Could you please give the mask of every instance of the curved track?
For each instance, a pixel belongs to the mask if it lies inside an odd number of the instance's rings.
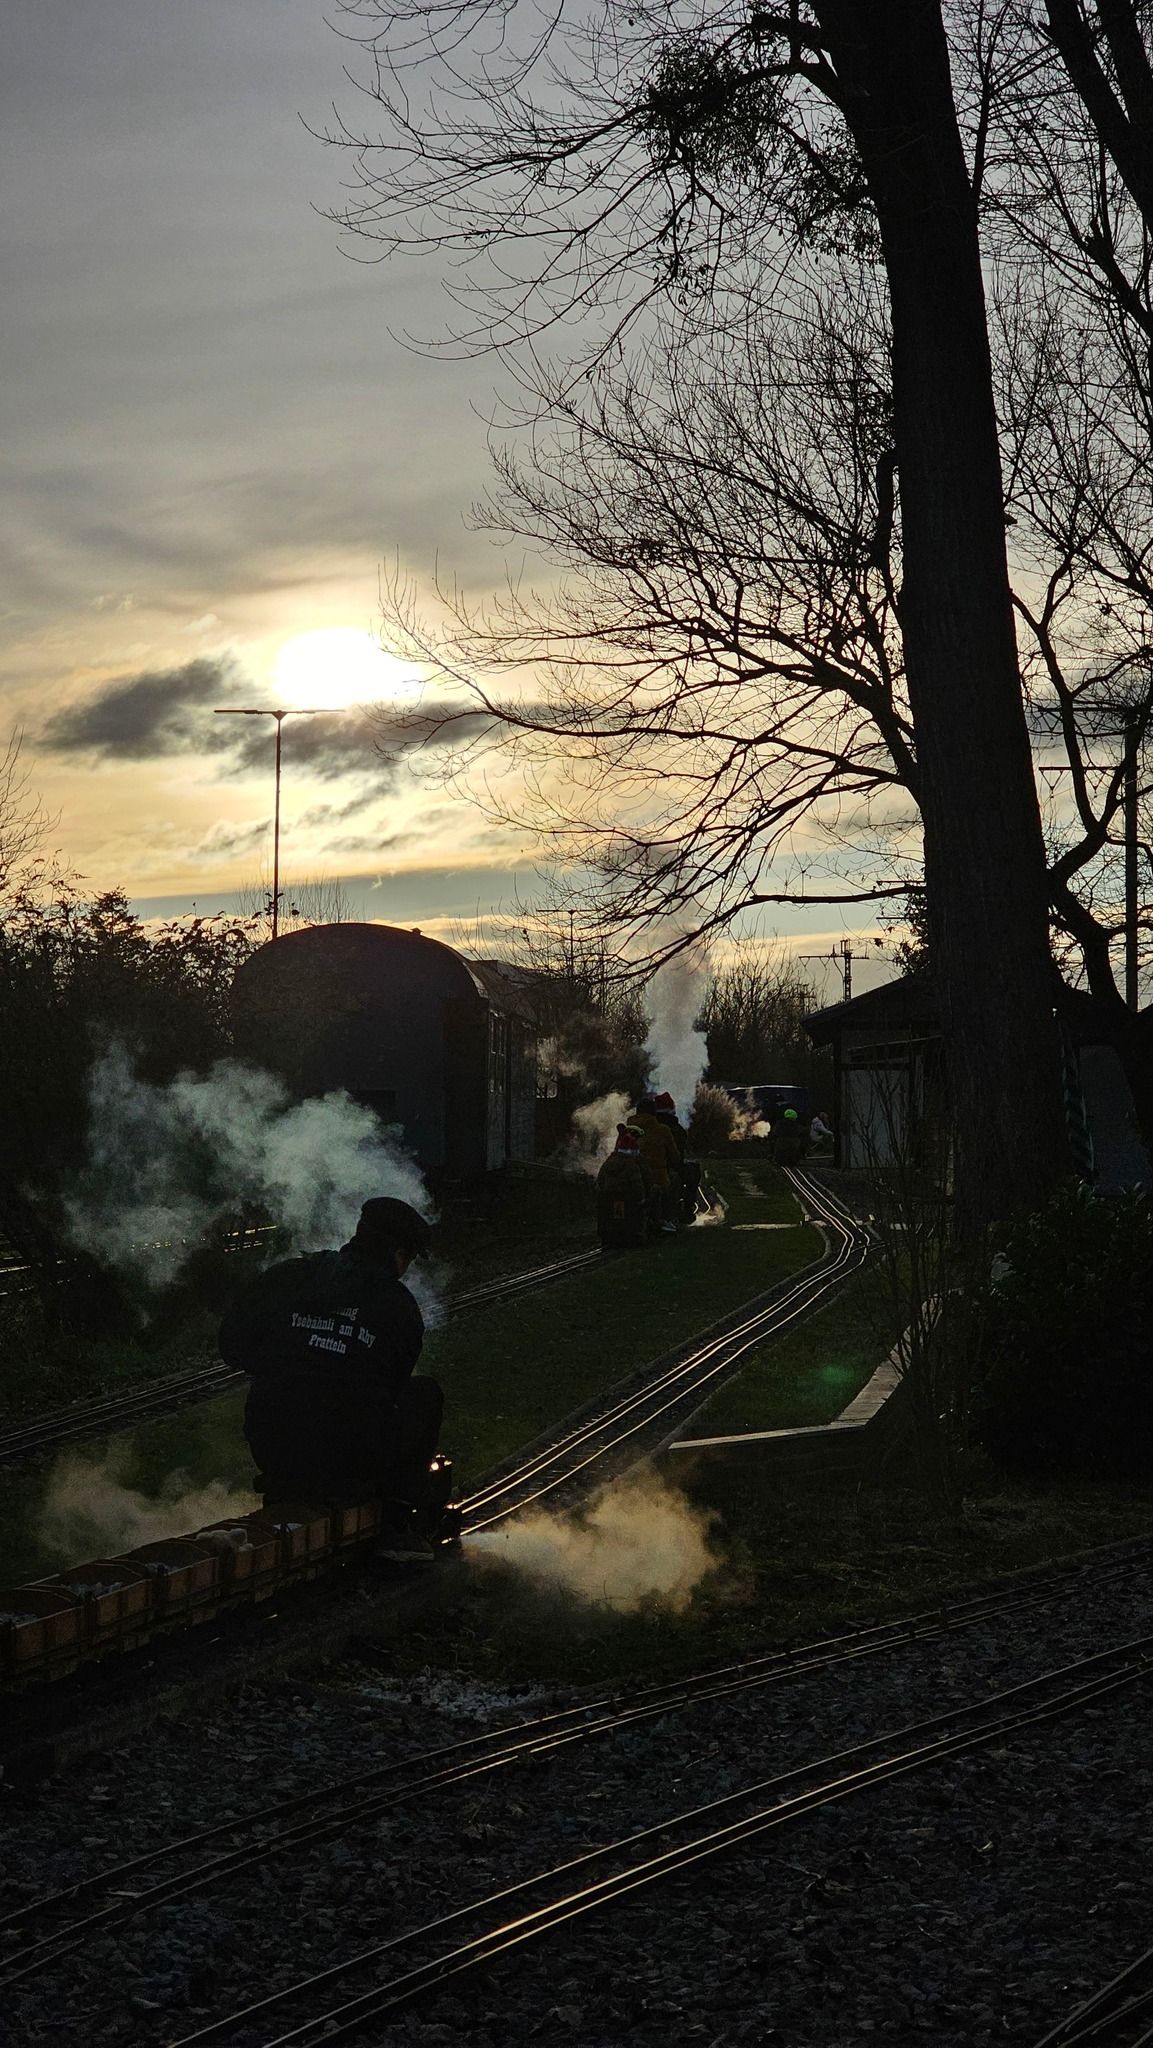
[[[371,1948],[171,2043],[169,2048],[197,2048],[291,2006],[312,2003],[343,1978],[380,1964],[396,1952],[453,1935],[463,1921],[490,1916],[481,1932],[355,1997],[313,2013],[296,2025],[265,2035],[262,2048],[308,2048],[353,2038],[370,2023],[386,2020],[475,1969],[577,1920],[611,1909],[667,1880],[676,1879],[767,1834],[794,1825],[819,1808],[842,1804],[877,1786],[902,1779],[969,1751],[1000,1743],[1095,1704],[1153,1675],[1153,1636],[1145,1635],[934,1717],[908,1725],[677,1815],[514,1884]],[[584,1882],[590,1870],[612,1861],[620,1867]],[[686,1837],[673,1847],[657,1848],[673,1832]],[[723,1818],[750,1804],[752,1811]]]
[[[1153,2042],[1153,1949],[1148,1950],[1044,2035],[1034,2048],[1149,2048]]]
[[[642,1723],[702,1705],[969,1630],[998,1617],[1069,1600],[1108,1580],[1149,1572],[1153,1543],[1145,1543],[1111,1559],[1038,1573],[1002,1592],[971,1596],[941,1610],[923,1612],[637,1690],[625,1695],[610,1693],[577,1706],[466,1738],[225,1821],[117,1864],[89,1880],[32,1901],[0,1918],[0,1939],[16,1944],[0,1953],[0,1983],[14,1985],[67,1956],[88,1940],[132,1919],[371,1820],[400,1805],[497,1770],[514,1767],[567,1746],[626,1733]],[[786,1775],[789,1783],[843,1759],[826,1759]],[[892,1738],[858,1746],[861,1754]],[[605,1856],[624,1845],[614,1843],[595,1854]],[[740,1798],[765,1789],[759,1785],[734,1796]]]
[[[754,1308],[739,1313],[722,1332],[676,1354],[652,1378],[585,1418],[561,1437],[496,1476],[463,1501],[465,1532],[489,1529],[546,1500],[578,1484],[583,1492],[654,1451],[679,1431],[717,1385],[742,1366],[749,1353],[823,1305],[867,1258],[869,1231],[838,1198],[800,1170],[786,1170],[808,1219],[818,1222],[827,1242],[824,1256],[796,1276],[780,1284]]]

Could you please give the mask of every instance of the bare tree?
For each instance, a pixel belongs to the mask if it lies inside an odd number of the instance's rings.
[[[297,884],[281,886],[278,928],[282,933],[317,925],[352,921],[352,902],[339,878],[317,876],[302,878]],[[270,875],[263,869],[256,880],[237,891],[237,917],[249,922],[258,941],[272,937],[272,888]]]
[[[899,544],[892,486],[891,413],[885,340],[874,289],[856,293],[847,272],[836,312],[828,284],[815,275],[787,318],[754,305],[719,336],[678,321],[651,341],[636,367],[594,373],[577,399],[542,381],[537,397],[557,427],[528,463],[507,452],[491,523],[541,544],[580,580],[538,597],[519,587],[486,611],[442,593],[456,626],[447,645],[415,631],[414,650],[472,681],[525,770],[542,769],[531,819],[567,856],[587,859],[597,908],[624,945],[659,914],[683,932],[724,926],[736,910],[769,903],[858,902],[900,893],[897,869],[877,875],[875,826],[909,813],[916,766],[896,608]],[[473,778],[492,726],[452,759],[452,772]],[[514,678],[531,663],[548,676],[532,703],[517,699]],[[564,754],[565,788],[558,804],[546,770]],[[401,592],[392,627],[415,625]],[[869,860],[852,858],[854,829]]]
[[[10,896],[28,884],[32,872],[44,857],[46,840],[53,822],[31,785],[31,771],[22,757],[22,735],[14,730],[0,754],[0,909],[4,896]]]
[[[808,1084],[815,1094],[818,1087],[827,1090],[830,1079],[827,1051],[817,1051],[804,1028],[804,1020],[817,1006],[816,993],[796,966],[777,949],[756,945],[741,948],[716,968],[697,1022],[708,1041],[710,1082],[776,1081]]]
[[[505,288],[487,336],[541,331],[572,308],[594,308],[598,349],[613,347],[631,316],[671,288],[688,300],[711,287],[787,272],[789,248],[830,218],[876,239],[884,266],[893,378],[892,442],[902,513],[903,576],[899,620],[916,753],[928,889],[960,1129],[959,1206],[966,1218],[1032,1199],[1066,1169],[1056,1034],[1052,1019],[1044,852],[1017,666],[974,189],[962,147],[940,8],[919,0],[819,0],[775,14],[609,6],[591,31],[582,21],[532,22],[525,45],[514,47],[514,8],[357,3],[348,12],[379,25],[367,37],[378,65],[373,92],[387,119],[381,144],[343,132],[365,178],[367,198],[347,219],[358,230],[489,257]],[[437,84],[451,92],[450,119],[437,119]]]

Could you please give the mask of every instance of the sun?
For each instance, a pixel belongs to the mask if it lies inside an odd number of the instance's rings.
[[[281,645],[272,669],[279,702],[289,708],[311,706],[328,709],[342,709],[352,705],[416,697],[423,686],[423,677],[410,665],[382,649],[371,633],[357,628],[339,627],[311,631],[293,636]]]

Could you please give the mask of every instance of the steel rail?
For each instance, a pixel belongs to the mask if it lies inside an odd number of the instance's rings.
[[[260,1241],[275,1234],[277,1225],[243,1225],[224,1232],[217,1242],[225,1254],[238,1256],[258,1245]],[[16,1275],[32,1275],[35,1269],[31,1263],[16,1257],[0,1258],[0,1283]],[[27,1279],[22,1284],[11,1287],[0,1285],[0,1300],[13,1298],[35,1291],[35,1279]],[[52,1270],[57,1271],[67,1266],[68,1259],[59,1259],[52,1262]]]
[[[1145,2048],[1153,2039],[1153,2024],[1145,2025],[1153,2005],[1153,1949],[1148,1949],[1064,2018],[1035,2044],[1035,2048],[1080,2048],[1080,2044],[1094,2043],[1100,2048]]]
[[[816,1220],[840,1240],[835,1249],[794,1279],[783,1281],[771,1300],[748,1317],[676,1361],[667,1370],[627,1396],[589,1418],[530,1459],[463,1500],[466,1532],[486,1529],[544,1498],[699,1392],[762,1343],[780,1333],[834,1291],[866,1259],[870,1240],[868,1229],[816,1185],[802,1188],[811,1206],[822,1210]],[[549,1473],[545,1483],[526,1493],[526,1484]],[[631,1417],[630,1425],[605,1441],[598,1441]],[[478,1511],[504,1502],[495,1512],[478,1518]],[[574,1455],[593,1446],[584,1457]]]
[[[661,1375],[599,1414],[587,1419],[535,1457],[521,1462],[511,1471],[462,1502],[467,1510],[484,1506],[549,1466],[561,1452],[581,1447],[587,1439],[627,1415],[655,1394],[693,1374],[701,1362],[710,1358],[746,1331],[761,1327],[766,1320],[822,1282],[833,1266],[838,1268],[845,1257],[848,1227],[855,1226],[859,1240],[868,1236],[853,1218],[843,1221],[830,1210],[829,1216],[820,1220],[829,1223],[842,1234],[842,1243],[835,1255],[826,1254],[796,1276],[790,1276],[778,1284],[772,1298],[743,1323],[735,1324],[688,1355],[682,1355]]]
[[[246,1383],[248,1375],[217,1363],[191,1373],[164,1379],[124,1394],[102,1396],[72,1408],[48,1414],[0,1433],[0,1466],[17,1462],[38,1452],[144,1420],[192,1402],[217,1397]],[[517,1274],[511,1275],[450,1297],[444,1311],[451,1317],[517,1296],[602,1262],[604,1254],[596,1248]]]
[[[360,2031],[368,2021],[391,2016],[456,1977],[571,1922],[740,1848],[766,1833],[792,1825],[815,1811],[1087,1706],[1153,1674],[1153,1636],[1145,1636],[1059,1668],[971,1704],[908,1725],[659,1822],[458,1909],[401,1936],[387,1940],[168,2044],[170,2048],[196,2048],[390,1954],[443,1933],[469,1918],[611,1856],[627,1853],[676,1829],[700,1824],[753,1799],[775,1799],[771,1804],[574,1891],[564,1891],[547,1902],[489,1928],[460,1947],[406,1971],[399,1977],[264,2041],[263,2048],[343,2040]],[[976,1725],[939,1736],[931,1732],[975,1717]],[[1067,1686],[1053,1698],[1035,1697],[1055,1684]],[[818,1783],[790,1793],[789,1789],[817,1777]],[[886,1746],[891,1753],[861,1763]],[[911,1749],[899,1746],[926,1735]]]
[[[1024,1608],[1033,1609],[1068,1596],[1070,1588],[1099,1583],[1149,1567],[1151,1546],[1088,1571],[1075,1564],[1008,1595],[977,1595],[949,1612],[934,1611],[744,1660],[738,1664],[669,1681],[623,1696],[613,1694],[519,1724],[466,1738],[226,1821],[112,1866],[98,1876],[15,1909],[0,1918],[0,1932],[18,1931],[98,1898],[113,1901],[0,1958],[0,1982],[16,1983],[78,1948],[92,1936],[294,1848],[370,1819],[412,1798],[577,1743],[631,1729],[648,1720],[966,1629]],[[160,1863],[255,1829],[260,1830],[308,1809],[313,1817],[299,1827],[264,1836],[134,1893],[123,1887]],[[345,1801],[406,1774],[409,1780],[377,1799],[318,1812],[335,1800]]]

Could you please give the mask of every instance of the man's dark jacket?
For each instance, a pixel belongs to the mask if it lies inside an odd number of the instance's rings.
[[[340,1250],[299,1257],[271,1267],[244,1291],[223,1320],[218,1347],[226,1364],[252,1376],[245,1414],[245,1433],[260,1470],[264,1495],[316,1497],[349,1502],[378,1495],[386,1489],[398,1447],[398,1407],[422,1347],[424,1323],[416,1301],[385,1260],[367,1257],[348,1244]]]

